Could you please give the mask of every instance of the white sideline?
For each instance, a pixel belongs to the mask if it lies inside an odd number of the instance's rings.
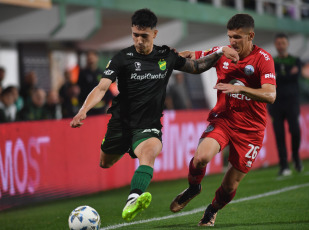
[[[194,209],[190,211],[187,211],[179,213],[166,216],[153,218],[145,220],[135,221],[136,222],[125,223],[114,225],[108,226],[104,228],[99,229],[101,230],[106,230],[115,229],[127,226],[133,225],[146,223],[156,221],[164,220],[178,217],[183,216],[190,215],[195,213],[204,211],[206,207],[202,207],[200,208]],[[240,202],[252,200],[261,198],[265,197],[279,194],[285,192],[301,188],[309,186],[309,182],[304,184],[297,185],[293,186],[285,187],[284,188],[268,192],[257,195],[247,197],[238,199],[231,202],[230,204],[235,203],[240,203]]]

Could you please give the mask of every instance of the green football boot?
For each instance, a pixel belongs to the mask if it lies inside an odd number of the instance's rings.
[[[129,197],[129,198],[126,205],[125,206],[122,213],[122,218],[127,221],[131,221],[136,215],[145,209],[150,205],[152,199],[152,195],[148,192],[145,192],[140,195],[140,196],[136,194],[135,196],[132,194],[130,194],[134,196]]]

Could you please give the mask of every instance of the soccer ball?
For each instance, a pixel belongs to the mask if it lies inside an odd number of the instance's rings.
[[[91,207],[86,205],[85,205],[77,207],[73,210],[69,216],[68,222],[70,230],[99,230],[101,222],[100,217],[97,211]]]

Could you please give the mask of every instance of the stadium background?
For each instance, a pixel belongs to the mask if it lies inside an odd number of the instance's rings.
[[[100,51],[100,66],[104,68],[109,59],[119,50],[132,44],[130,32],[130,15],[137,9],[147,7],[154,11],[159,18],[159,33],[155,43],[159,45],[166,44],[179,50],[194,50],[207,49],[213,46],[227,44],[225,24],[232,15],[238,12],[248,12],[256,19],[256,35],[254,43],[275,55],[276,53],[272,43],[275,32],[286,32],[290,37],[290,53],[300,57],[304,63],[302,74],[304,86],[309,80],[309,29],[309,5],[303,1],[225,1],[215,0],[211,1],[143,0],[128,1],[124,0],[87,0],[58,0],[14,1],[0,0],[0,65],[7,69],[3,86],[14,85],[20,86],[26,73],[31,70],[36,71],[39,77],[38,85],[47,91],[53,89],[58,90],[63,83],[63,71],[70,70],[73,76],[72,81],[76,81],[78,70],[85,65],[84,50],[93,49]],[[63,197],[76,196],[128,185],[137,163],[124,157],[113,169],[101,170],[98,165],[98,148],[105,131],[108,118],[107,114],[94,117],[88,118],[87,123],[81,130],[72,130],[69,126],[70,119],[0,124],[0,210],[11,207]],[[190,97],[195,102],[192,111],[166,111],[162,121],[164,126],[164,148],[155,165],[154,180],[167,180],[186,177],[188,161],[194,152],[200,134],[207,125],[205,119],[209,110],[215,104],[213,87],[216,73],[212,70],[189,82]],[[272,127],[268,124],[263,148],[254,167],[265,167],[278,163]],[[309,110],[307,97],[308,91],[304,90],[302,96],[302,107],[301,124],[302,132],[301,153],[302,159],[309,158]],[[209,167],[206,173],[218,173],[224,171],[224,155],[218,154]],[[85,170],[88,173],[78,173]]]

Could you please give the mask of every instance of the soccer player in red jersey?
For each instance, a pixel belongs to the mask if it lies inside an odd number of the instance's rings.
[[[217,89],[217,105],[210,111],[208,119],[209,124],[205,131],[202,135],[196,152],[190,163],[188,177],[189,187],[177,196],[170,205],[171,212],[177,212],[184,208],[193,198],[201,192],[201,182],[205,174],[207,164],[214,156],[228,145],[230,146],[229,158],[229,165],[221,184],[215,193],[215,196],[212,202],[206,209],[203,216],[198,225],[201,226],[213,226],[216,218],[217,212],[230,202],[234,198],[237,189],[240,182],[250,170],[262,146],[266,121],[266,103],[274,103],[276,96],[276,84],[274,62],[270,54],[261,48],[253,44],[254,32],[254,20],[249,14],[236,14],[227,22],[227,33],[231,47],[236,50],[239,55],[239,62],[235,64],[224,56],[219,59],[214,66],[216,68],[218,80],[215,89]],[[215,47],[208,51],[185,51],[180,54],[193,59],[198,59],[207,55],[213,52],[217,52],[223,47]]]

